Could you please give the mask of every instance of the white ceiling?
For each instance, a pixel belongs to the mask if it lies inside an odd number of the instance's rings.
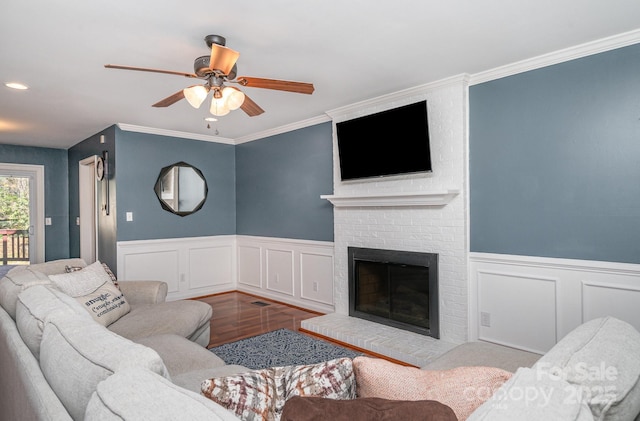
[[[425,0],[271,0],[267,1],[157,0],[5,0],[0,11],[0,82],[19,81],[31,87],[28,91],[14,91],[0,84],[0,143],[67,148],[115,123],[120,123],[213,136],[216,129],[223,138],[235,139],[323,115],[326,111],[463,73],[472,74],[640,28],[640,2],[636,0],[449,0],[445,1]],[[251,118],[238,109],[206,128],[207,106],[195,110],[183,100],[167,108],[154,108],[150,105],[192,84],[195,80],[172,75],[105,69],[105,63],[193,72],[193,59],[209,53],[203,38],[209,34],[219,34],[227,38],[227,46],[240,52],[238,75],[313,82],[316,89],[312,96],[253,88],[242,89],[267,112]]]

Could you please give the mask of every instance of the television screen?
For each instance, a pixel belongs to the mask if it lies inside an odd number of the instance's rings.
[[[426,100],[416,103],[345,121],[336,124],[341,180],[348,180],[432,171],[431,163]]]

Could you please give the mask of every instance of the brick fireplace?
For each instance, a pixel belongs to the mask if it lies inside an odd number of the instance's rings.
[[[354,182],[341,182],[334,134],[334,193],[326,198],[334,204],[334,296],[335,316],[349,316],[348,247],[401,250],[413,252],[437,253],[439,257],[439,314],[440,338],[444,345],[465,342],[468,336],[468,280],[467,257],[468,243],[466,183],[467,171],[466,129],[467,85],[464,78],[460,77],[334,111],[329,113],[335,122],[425,99],[427,99],[433,172],[428,174],[379,178]],[[336,332],[333,337],[347,342],[347,335]]]

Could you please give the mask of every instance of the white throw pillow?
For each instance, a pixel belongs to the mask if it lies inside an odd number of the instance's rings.
[[[77,300],[83,307],[96,321],[104,326],[108,326],[130,311],[130,306],[123,294],[113,283],[109,275],[100,262],[97,261],[81,270],[48,276],[51,280],[61,291]]]

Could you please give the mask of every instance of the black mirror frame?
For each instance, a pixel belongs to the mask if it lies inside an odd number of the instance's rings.
[[[208,195],[208,185],[206,179],[201,171],[197,168],[183,161],[181,161],[162,168],[154,186],[154,191],[163,209],[169,212],[182,217],[195,213],[203,207]],[[175,167],[184,167],[193,169],[196,173],[204,181],[204,197],[191,211],[176,211],[161,198],[162,188],[162,180],[166,174]]]

